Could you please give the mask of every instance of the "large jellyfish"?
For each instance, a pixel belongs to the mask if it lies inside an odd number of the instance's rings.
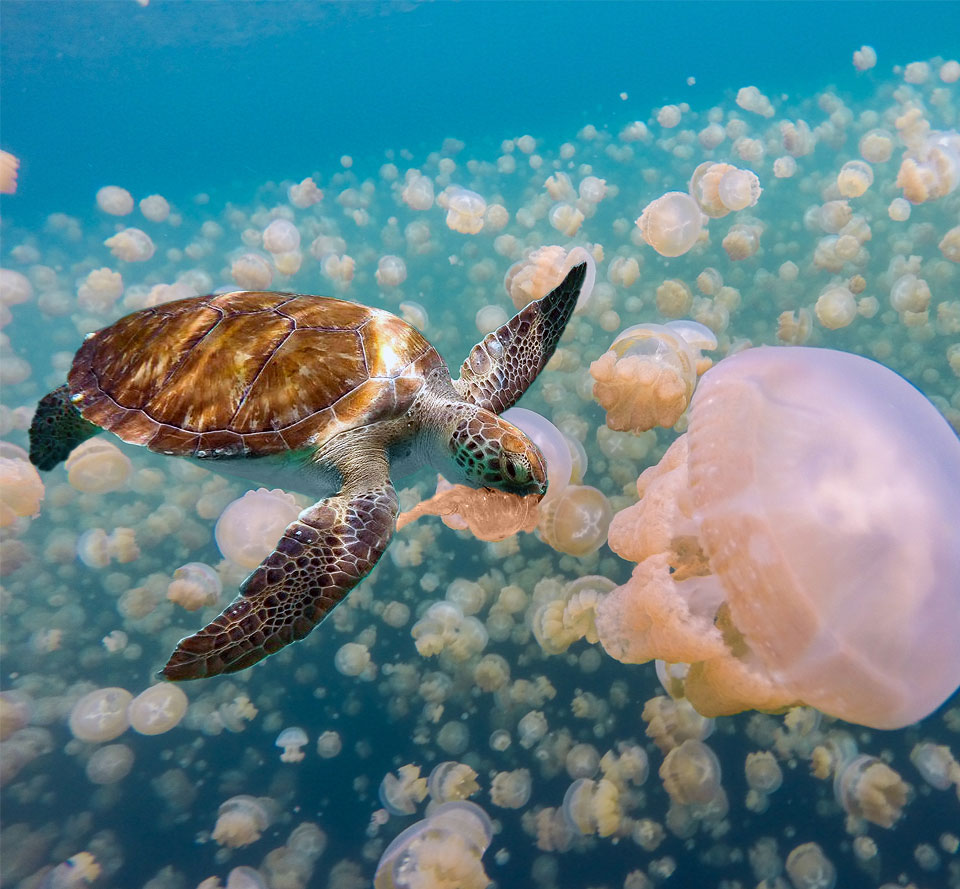
[[[688,698],[705,716],[732,713],[746,708],[775,709],[802,702],[849,721],[886,729],[902,727],[929,715],[960,686],[960,614],[957,581],[960,571],[960,441],[934,406],[906,381],[883,366],[856,355],[824,349],[765,347],[730,356],[704,375],[691,406],[689,429],[638,482],[640,502],[616,515],[608,538],[614,552],[639,563],[631,579],[597,605],[596,629],[606,651],[623,662],[640,662],[654,658],[692,664],[683,685]]]

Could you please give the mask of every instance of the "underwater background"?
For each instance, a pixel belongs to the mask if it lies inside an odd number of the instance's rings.
[[[272,888],[419,887],[701,887],[960,887],[960,700],[955,696],[921,722],[890,732],[849,724],[806,707],[705,719],[668,697],[653,664],[619,663],[599,645],[589,604],[627,582],[635,565],[605,545],[610,517],[637,502],[636,481],[686,428],[687,419],[618,432],[594,396],[590,367],[630,325],[690,318],[704,327],[706,364],[760,343],[827,346],[872,357],[906,377],[960,430],[960,3],[242,2],[47,2],[0,1],[0,148],[19,159],[16,188],[0,202],[0,430],[5,489],[0,536],[0,887]],[[256,486],[102,436],[111,443],[35,479],[23,464],[33,406],[64,379],[82,337],[132,311],[215,290],[268,289],[333,295],[393,311],[420,329],[454,370],[481,336],[558,282],[572,247],[590,255],[597,282],[550,363],[519,404],[546,417],[569,456],[567,514],[543,511],[539,530],[487,542],[428,515],[400,531],[379,566],[311,636],[241,673],[151,691],[137,716],[127,703],[151,688],[176,640],[211,620],[309,498],[296,491],[243,495]],[[713,212],[695,246],[673,255],[646,242],[634,220],[660,195],[687,191],[694,170],[707,161],[754,172],[759,188],[739,210]],[[466,811],[481,840],[463,841],[466,828],[438,827],[397,862],[387,847],[436,803],[466,798],[486,812]],[[689,739],[716,755],[689,767],[716,777],[712,790],[686,797],[660,770],[667,753]],[[883,787],[843,786],[840,764],[859,753],[887,766]],[[437,474],[429,470],[396,481],[404,511],[435,493]],[[845,163],[867,160],[867,187],[836,182]],[[917,184],[898,176],[905,157],[927,165]],[[930,133],[943,135],[941,165],[923,153]],[[304,730],[305,742],[274,743],[291,726]]]

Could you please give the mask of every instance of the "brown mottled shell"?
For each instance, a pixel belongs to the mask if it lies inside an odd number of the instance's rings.
[[[67,382],[82,417],[130,442],[164,454],[217,457],[260,456],[321,446],[336,433],[402,414],[410,407],[429,370],[444,364],[429,342],[414,328],[388,312],[337,299],[311,295],[242,291],[175,301],[129,315],[86,339],[76,356]]]

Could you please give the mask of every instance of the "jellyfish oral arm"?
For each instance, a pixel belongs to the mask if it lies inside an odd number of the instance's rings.
[[[245,669],[289,644],[305,637],[374,567],[392,537],[398,512],[398,498],[387,474],[386,458],[374,462],[380,482],[371,486],[369,477],[346,482],[339,495],[322,500],[302,512],[286,529],[275,549],[241,585],[240,594],[221,614],[200,631],[180,641],[160,675],[174,681],[207,677]]]

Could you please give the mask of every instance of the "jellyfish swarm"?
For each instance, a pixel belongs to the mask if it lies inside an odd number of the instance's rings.
[[[612,591],[597,605],[596,627],[602,646],[617,660],[636,663],[655,658],[692,664],[684,682],[684,693],[701,714],[714,716],[750,708],[775,709],[802,702],[842,719],[877,728],[895,729],[926,717],[960,686],[960,590],[960,442],[938,411],[905,380],[875,362],[845,352],[797,347],[761,347],[728,357],[704,375],[691,405],[689,432],[676,440],[657,467],[646,470],[637,482],[641,501],[615,516],[608,540],[615,553],[638,563],[630,582]]]

